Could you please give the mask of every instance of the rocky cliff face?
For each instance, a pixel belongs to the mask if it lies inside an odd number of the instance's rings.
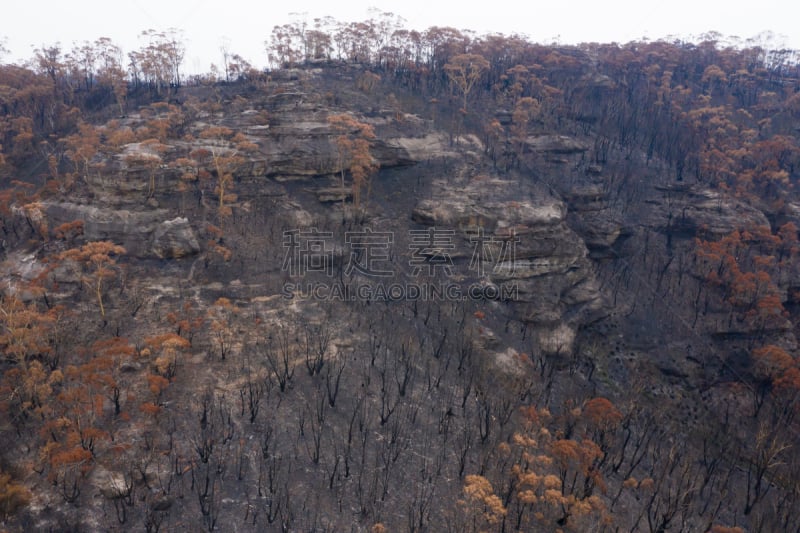
[[[454,137],[436,129],[431,121],[398,110],[356,105],[352,111],[337,108],[336,98],[317,89],[323,72],[313,69],[275,78],[270,93],[231,104],[223,111],[198,111],[187,117],[184,128],[192,137],[166,139],[156,154],[149,143],[135,142],[122,146],[117,155],[93,161],[99,170],[85,175],[83,197],[48,202],[42,207],[52,226],[82,219],[86,240],[110,240],[125,246],[130,256],[147,259],[207,258],[211,246],[207,228],[215,220],[213,179],[187,187],[176,161],[200,150],[232,151],[226,142],[202,137],[202,132],[211,125],[229,128],[257,147],[236,163],[232,225],[224,239],[230,245],[259,250],[250,257],[266,260],[263,265],[241,264],[239,275],[252,278],[279,271],[281,231],[331,226],[340,215],[341,201],[351,202],[350,187],[341,188],[338,147],[328,118],[343,111],[372,126],[376,133],[370,152],[382,170],[371,182],[364,225],[405,235],[395,260],[406,263],[408,232],[420,227],[453,231],[451,255],[461,284],[478,283],[499,288],[510,297],[502,304],[506,316],[539,332],[563,330],[570,339],[587,326],[619,311],[619,279],[609,285],[610,271],[626,271],[632,291],[653,292],[647,256],[665,267],[655,283],[668,288],[667,299],[678,298],[691,240],[701,234],[717,239],[742,226],[771,226],[763,212],[719,192],[657,178],[620,180],[618,167],[593,163],[588,157],[592,139],[545,133],[528,136],[525,143],[533,166],[499,177],[487,160],[482,142],[474,136]],[[715,333],[738,331],[723,309],[716,314],[712,303],[703,318],[692,317],[692,322]],[[269,239],[236,226],[258,219],[271,227]],[[121,125],[136,130],[158,116],[131,114]],[[789,298],[792,276],[787,272],[781,282],[785,301]],[[364,96],[355,91],[346,97],[357,103]],[[487,263],[476,268],[476,254],[483,254]],[[146,165],[148,158],[158,158],[158,165]]]
[[[454,140],[417,116],[390,110],[355,113],[355,117],[374,126],[377,136],[371,150],[382,171],[372,182],[374,200],[367,210],[369,219],[400,234],[423,226],[455,231],[453,255],[464,279],[515,289],[507,305],[509,317],[540,328],[564,326],[573,332],[607,312],[604,298],[593,273],[586,242],[567,225],[568,207],[564,201],[525,176],[499,179],[486,168],[481,141],[471,135]],[[213,203],[210,186],[186,192],[181,183],[181,170],[170,163],[195,151],[225,148],[223,143],[198,137],[209,124],[221,125],[241,134],[258,147],[236,166],[234,217],[261,210],[264,201],[272,202],[271,222],[306,230],[332,215],[351,191],[339,187],[335,134],[327,119],[340,111],[312,88],[317,72],[309,71],[282,82],[281,90],[227,113],[198,113],[186,127],[196,140],[169,139],[161,149],[157,169],[143,167],[141,153],[149,153],[149,147],[138,142],[123,146],[118,155],[97,164],[102,170],[86,176],[86,202],[53,201],[44,208],[53,225],[82,219],[87,240],[111,240],[124,246],[132,257],[178,259],[209,252],[202,239]],[[540,136],[529,139],[531,150],[564,158],[587,150],[583,142],[563,136]],[[590,248],[609,246],[620,231],[611,226],[603,237],[598,223]],[[488,268],[469,272],[480,231]],[[131,114],[123,125],[135,129],[145,124],[146,118]],[[416,200],[403,198],[406,186],[418,192]],[[381,175],[394,171],[389,183]],[[151,172],[155,190],[149,192]]]

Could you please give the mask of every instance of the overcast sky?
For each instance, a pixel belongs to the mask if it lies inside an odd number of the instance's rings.
[[[138,34],[145,29],[161,30],[173,27],[183,29],[187,48],[185,71],[207,72],[211,63],[220,63],[220,46],[224,38],[229,39],[231,52],[240,54],[257,66],[267,63],[263,45],[273,26],[290,20],[289,12],[305,12],[309,21],[328,14],[342,21],[365,20],[369,15],[370,7],[402,16],[410,28],[423,29],[435,25],[475,30],[479,33],[495,32],[526,34],[532,41],[569,43],[590,42],[626,42],[644,37],[656,39],[672,35],[687,36],[712,31],[748,38],[765,31],[772,31],[784,45],[800,50],[800,5],[786,0],[713,1],[697,0],[590,0],[506,1],[502,0],[446,2],[427,0],[382,1],[378,0],[344,0],[340,2],[309,0],[292,0],[278,4],[265,0],[132,0],[116,3],[97,0],[8,0],[0,24],[0,39],[6,38],[12,61],[31,57],[33,48],[58,42],[67,50],[76,42],[109,36],[127,52],[139,47]]]

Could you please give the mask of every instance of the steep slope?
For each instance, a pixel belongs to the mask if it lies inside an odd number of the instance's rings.
[[[22,530],[228,529],[393,531],[610,529],[706,531],[716,524],[742,524],[757,530],[797,529],[792,476],[799,464],[791,444],[796,396],[797,215],[790,197],[781,205],[710,182],[683,171],[690,155],[673,153],[665,118],[638,114],[648,102],[631,102],[637,78],[597,59],[609,50],[539,49],[549,76],[515,94],[512,71],[473,97],[475,109],[467,110],[442,76],[400,70],[382,80],[366,66],[339,62],[283,70],[239,83],[183,87],[167,101],[132,107],[126,116],[81,125],[51,183],[35,198],[23,184],[10,184],[5,198],[3,380],[4,459],[29,492],[29,504],[9,523]]]

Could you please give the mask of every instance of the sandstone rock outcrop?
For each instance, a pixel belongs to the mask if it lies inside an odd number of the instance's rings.
[[[514,289],[511,305],[518,320],[535,325],[571,328],[567,324],[576,325],[603,315],[605,306],[599,286],[592,272],[587,249],[583,242],[566,224],[566,206],[561,202],[543,191],[532,199],[514,200],[516,183],[502,180],[473,180],[470,184],[460,187],[451,186],[439,188],[434,198],[418,202],[412,213],[413,221],[429,226],[455,228],[460,238],[452,256],[464,262],[471,262],[480,251],[475,246],[484,247],[493,264],[481,273],[485,282]]]
[[[77,220],[84,221],[84,236],[88,241],[109,240],[125,247],[128,254],[136,257],[169,259],[184,257],[198,253],[200,249],[195,233],[188,220],[181,217],[169,219],[170,213],[167,209],[155,209],[147,211],[135,211],[61,202],[46,204],[45,208],[48,218],[53,226]]]

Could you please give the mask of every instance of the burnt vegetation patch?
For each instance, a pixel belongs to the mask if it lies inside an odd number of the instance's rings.
[[[26,65],[0,63],[0,444],[0,518],[8,530],[475,531],[799,531],[798,401],[800,370],[797,349],[798,271],[800,70],[789,51],[665,41],[571,46],[541,45],[513,36],[465,34],[450,28],[411,31],[384,13],[366,22],[276,26],[266,42],[272,68],[260,71],[229,49],[216,73],[187,77],[182,70],[184,47],[177,32],[146,32],[148,44],[126,55],[107,38],[70,49],[44,45]]]

